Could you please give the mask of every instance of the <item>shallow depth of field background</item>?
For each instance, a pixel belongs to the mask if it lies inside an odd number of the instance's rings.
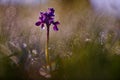
[[[98,9],[98,10],[91,4],[90,0],[37,0],[34,3],[34,0],[0,0],[0,80],[120,80],[120,40],[119,42],[120,35],[120,21],[117,13],[113,15],[105,13]],[[40,73],[41,68],[45,65],[45,54],[44,54],[46,38],[46,30],[43,30],[39,27],[35,26],[35,22],[38,21],[39,11],[46,11],[50,7],[55,8],[55,19],[61,22],[59,26],[58,25],[59,30],[57,33],[55,30],[54,32],[51,25],[50,36],[50,40],[49,51],[51,59],[51,63],[58,66],[52,66],[56,68],[52,77],[47,79],[47,74],[43,76]],[[112,8],[115,9],[117,8]]]

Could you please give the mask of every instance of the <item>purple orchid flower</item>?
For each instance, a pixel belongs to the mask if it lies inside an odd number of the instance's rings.
[[[55,10],[52,8],[48,8],[48,12],[40,12],[39,22],[38,20],[35,24],[37,26],[41,26],[42,29],[44,29],[46,24],[47,28],[49,28],[52,23],[53,27],[53,30],[58,31],[58,29],[57,25],[61,24],[57,21],[55,23],[54,19],[55,15],[54,14]]]
[[[34,24],[37,26],[41,26],[42,29],[46,28],[45,27],[46,24],[47,30],[46,43],[46,47],[45,45],[46,49],[45,47],[45,53],[46,61],[47,65],[49,65],[50,72],[52,69],[51,67],[52,67],[50,62],[49,49],[48,51],[49,41],[49,33],[50,29],[49,31],[51,24],[53,26],[53,30],[56,31],[58,31],[59,30],[57,26],[60,24],[58,21],[54,21],[55,13],[54,15],[55,10],[52,8],[48,8],[48,12],[40,12],[39,21],[38,21]],[[46,66],[46,68],[47,68],[47,67]]]

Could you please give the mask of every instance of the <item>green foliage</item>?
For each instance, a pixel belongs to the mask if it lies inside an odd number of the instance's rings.
[[[68,47],[72,53],[71,57],[65,56],[65,58],[61,58],[61,61],[59,65],[63,68],[59,68],[59,69],[53,80],[84,80],[118,80],[120,79],[119,75],[120,67],[119,61],[120,59],[120,55],[115,55],[110,52],[105,46],[100,43],[98,39],[95,39],[90,42],[80,42],[80,39],[76,41],[76,38],[79,38],[74,36],[75,37],[67,40],[64,45],[67,45],[64,47]],[[66,52],[64,54],[68,55],[66,50]],[[98,38],[98,36],[96,37]],[[58,45],[60,45],[59,43]],[[77,43],[79,44],[76,44]]]

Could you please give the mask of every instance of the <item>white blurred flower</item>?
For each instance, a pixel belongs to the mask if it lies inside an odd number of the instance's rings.
[[[37,53],[37,51],[36,50],[32,50],[32,53],[36,55]]]

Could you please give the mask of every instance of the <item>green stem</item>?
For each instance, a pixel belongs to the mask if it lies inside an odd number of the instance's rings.
[[[49,55],[49,50],[48,50],[48,47],[49,47],[49,25],[47,26],[47,40],[46,40],[47,42],[46,41],[45,56],[46,56],[46,63],[47,63],[47,66],[46,67],[49,68],[50,71],[51,72],[50,55]],[[48,66],[48,67],[47,66]]]

